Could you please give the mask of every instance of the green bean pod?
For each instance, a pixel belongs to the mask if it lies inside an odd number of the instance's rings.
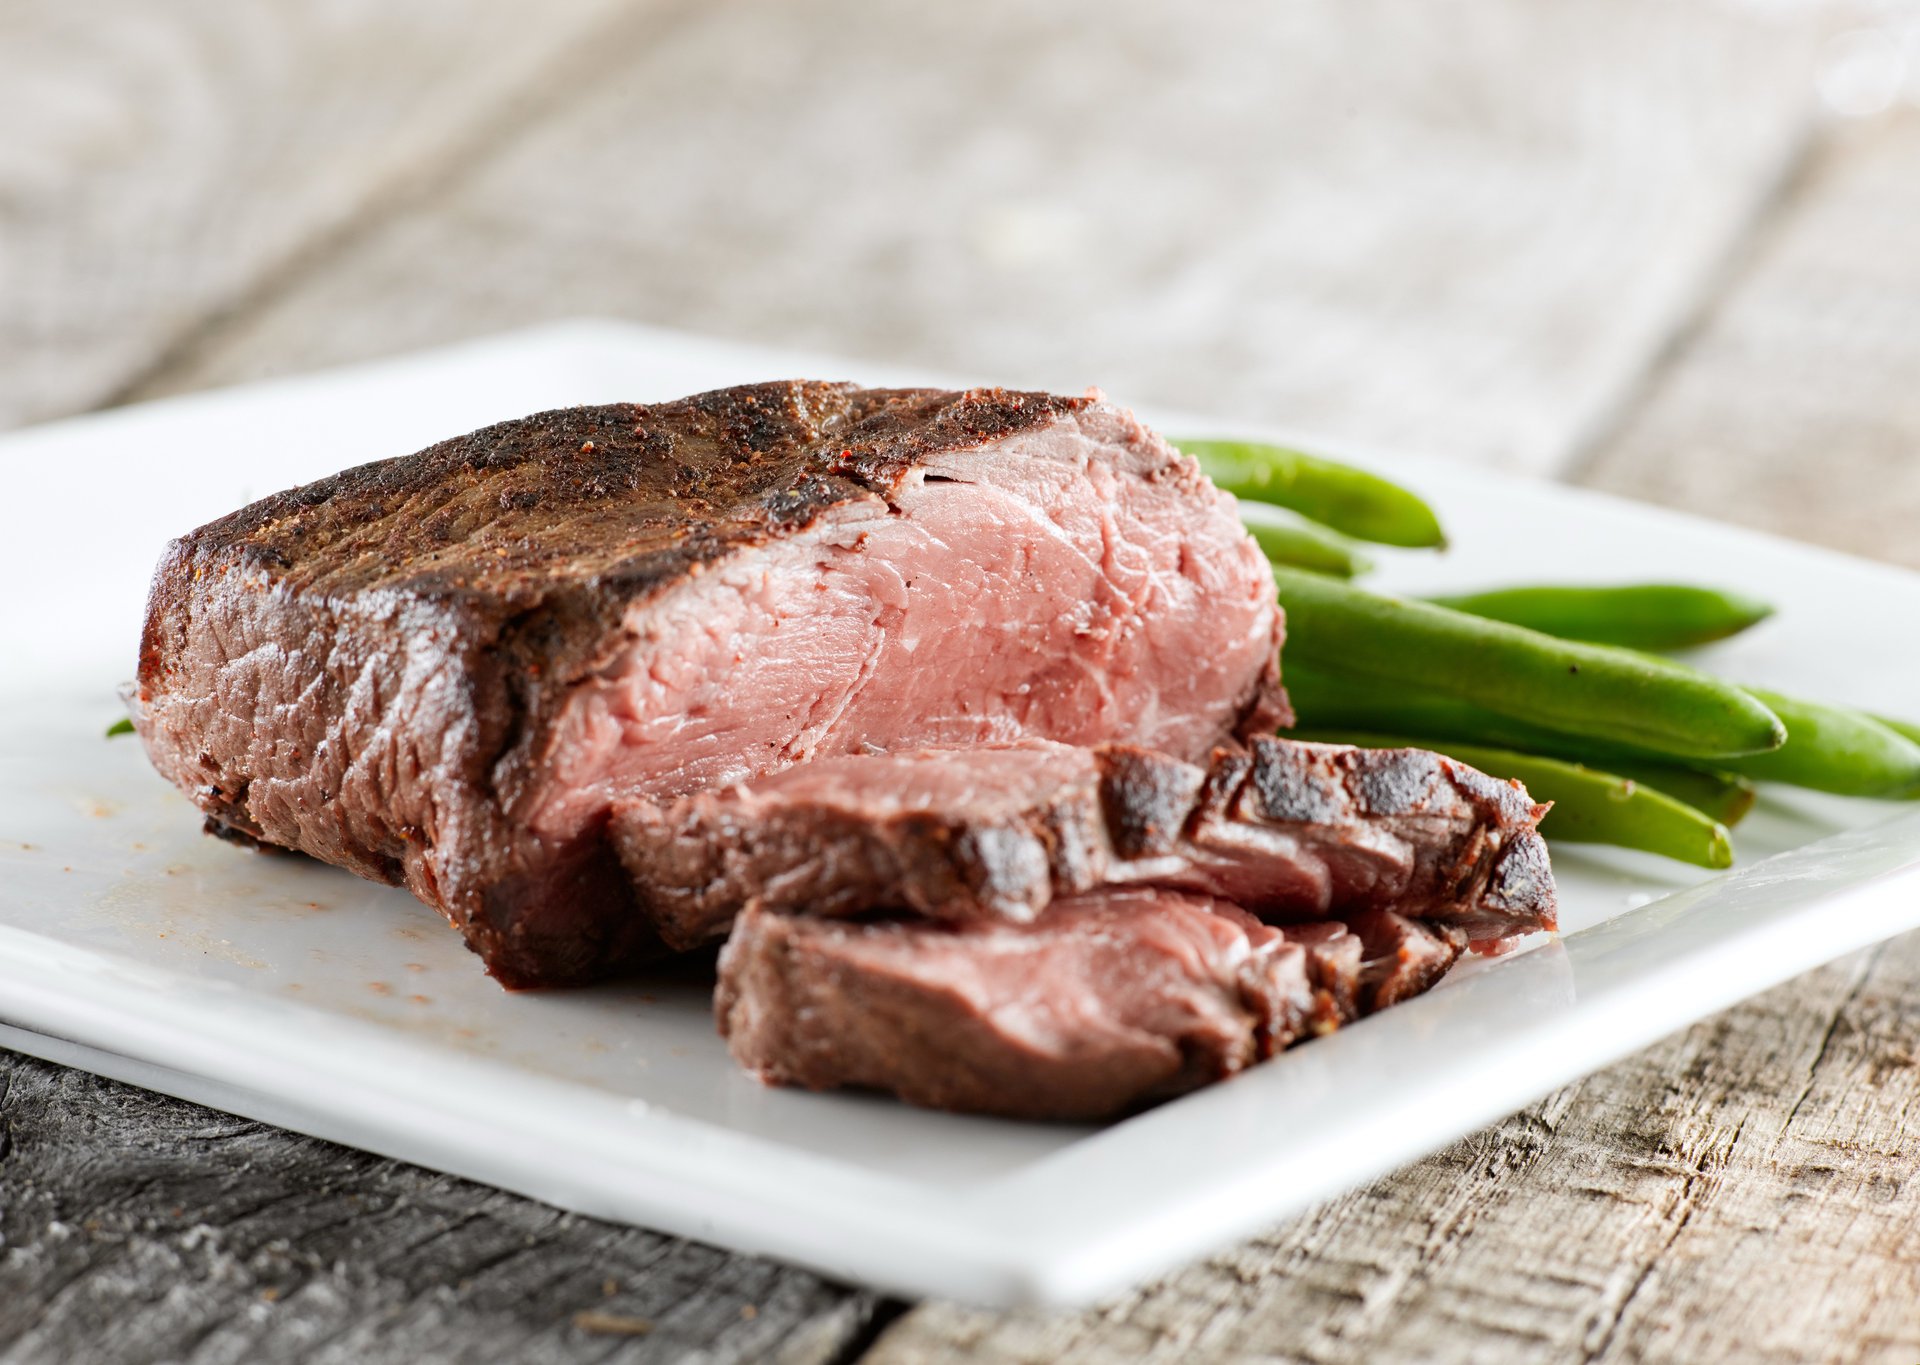
[[[1286,688],[1302,729],[1338,729],[1423,736],[1431,742],[1476,744],[1579,762],[1603,758],[1608,763],[1640,761],[1678,769],[1676,761],[1653,758],[1626,746],[1574,736],[1497,713],[1480,706],[1413,686],[1350,676],[1289,660],[1283,669]]]
[[[1751,811],[1757,802],[1758,792],[1753,779],[1735,773],[1655,761],[1622,754],[1608,756],[1601,762],[1605,769],[1667,795],[1731,828],[1738,825]]]
[[[1723,764],[1730,771],[1756,779],[1844,795],[1896,799],[1920,796],[1920,734],[1903,734],[1900,729],[1857,710],[1751,687],[1744,689],[1770,708],[1787,728],[1787,742],[1775,750],[1732,759]],[[1559,623],[1571,629],[1579,623],[1569,617]],[[1552,633],[1561,633],[1551,621],[1541,627]]]
[[[1202,439],[1173,439],[1174,446],[1195,458],[1211,481],[1236,497],[1287,508],[1348,536],[1365,541],[1412,548],[1444,547],[1446,538],[1434,511],[1413,492],[1362,469],[1272,445],[1241,441]]]
[[[1618,768],[1668,758],[1645,748],[1580,738],[1420,688],[1340,675],[1338,671],[1289,664],[1284,681],[1302,724],[1410,733],[1463,742],[1477,742]],[[1902,799],[1920,796],[1920,745],[1864,713],[1760,690],[1754,694],[1781,714],[1789,732],[1787,742],[1773,752],[1715,758],[1706,766],[1733,777],[1784,783],[1846,796]]]
[[[1905,738],[1916,743],[1920,743],[1920,724],[1882,715],[1873,715],[1872,719]]]
[[[1520,780],[1535,799],[1554,803],[1539,827],[1549,839],[1625,847],[1716,870],[1731,866],[1734,857],[1727,828],[1710,816],[1633,779],[1566,761],[1465,743],[1437,743],[1367,732],[1305,731],[1298,738],[1378,748],[1430,748],[1497,778]]]
[[[1899,799],[1920,796],[1920,743],[1866,713],[1840,706],[1787,696],[1767,689],[1747,689],[1779,716],[1788,728],[1788,742],[1773,752],[1746,756],[1727,764],[1732,770],[1763,781],[1771,781],[1844,795]]]
[[[1635,584],[1605,587],[1575,586],[1520,586],[1474,593],[1430,596],[1424,600],[1476,616],[1522,626],[1561,638],[1654,650],[1681,649],[1731,637],[1772,616],[1774,608],[1758,599],[1715,589],[1680,584]]]
[[[1274,573],[1288,621],[1287,658],[1328,670],[1433,691],[1548,729],[1667,755],[1714,759],[1775,749],[1786,739],[1785,729],[1771,711],[1743,690],[1685,667],[1609,647],[1570,642],[1437,606],[1371,593],[1323,576],[1277,567]]]
[[[1372,561],[1342,536],[1308,521],[1296,519],[1285,523],[1245,521],[1246,528],[1271,562],[1343,578],[1351,578],[1372,569]]]

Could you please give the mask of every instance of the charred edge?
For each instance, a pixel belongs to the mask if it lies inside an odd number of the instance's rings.
[[[1210,757],[1204,779],[1187,819],[1183,835],[1195,837],[1201,825],[1210,820],[1226,818],[1243,789],[1248,783],[1256,766],[1253,757],[1244,750],[1224,747],[1214,750]]]
[[[1557,899],[1546,842],[1536,829],[1528,828],[1514,833],[1493,855],[1484,893],[1485,900],[1510,915],[1535,919],[1545,930],[1557,929]]]
[[[1414,815],[1429,807],[1436,791],[1448,775],[1443,759],[1429,751],[1417,749],[1372,750],[1356,748],[1343,757],[1349,786],[1357,805],[1366,813],[1382,816]]]
[[[1050,870],[1045,843],[1034,831],[1014,825],[967,826],[952,832],[938,825],[939,836],[948,839],[947,858],[958,881],[977,904],[996,909],[1024,903],[1026,890],[1036,870],[1045,876]]]
[[[1175,850],[1194,813],[1196,800],[1204,793],[1206,780],[1190,766],[1150,751],[1128,746],[1108,746],[1099,753],[1099,790],[1102,812],[1115,853],[1125,859],[1164,855]]]
[[[865,390],[849,384],[793,380],[723,389],[653,406],[622,404],[550,410],[477,430],[411,454],[355,467],[257,501],[199,528],[183,540],[196,549],[251,546],[266,569],[285,568],[340,529],[385,518],[401,499],[410,504],[414,544],[422,551],[463,538],[462,528],[440,516],[458,484],[531,464],[542,467],[543,497],[586,503],[662,485],[669,496],[695,503],[723,499],[743,509],[759,489],[763,511],[788,530],[854,490],[885,492],[933,452],[978,447],[1046,424],[1088,406],[1088,400],[1009,391]],[[408,580],[417,591],[455,594],[463,587],[458,573],[443,580],[424,570]],[[695,450],[719,458],[690,460],[681,452]],[[682,566],[687,556],[669,553],[663,559]]]
[[[280,855],[294,855],[298,851],[266,841],[258,832],[232,820],[207,814],[203,821],[203,833],[227,843],[256,852]]]
[[[1264,737],[1253,743],[1250,768],[1245,781],[1257,798],[1257,807],[1264,818],[1279,823],[1326,824],[1352,815],[1354,803],[1339,767],[1341,751]]]

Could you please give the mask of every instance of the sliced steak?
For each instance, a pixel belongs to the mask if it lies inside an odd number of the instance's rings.
[[[647,913],[666,942],[684,948],[725,935],[735,916],[750,906],[837,916],[895,907],[942,919],[1031,920],[1055,898],[1109,886],[1147,885],[1226,898],[1267,919],[1298,921],[1382,908],[1459,927],[1475,940],[1495,941],[1555,925],[1553,886],[1537,824],[1542,812],[1519,787],[1426,752],[1368,750],[1265,738],[1215,754],[1206,768],[1132,745],[1077,747],[1046,743],[821,759],[746,783],[661,804],[642,802],[616,806],[612,833]]]
[[[1097,1120],[1198,1088],[1432,984],[1459,953],[1459,935],[1380,911],[1355,919],[1283,927],[1267,926],[1228,902],[1179,892],[1132,888],[1063,899],[1030,922],[832,919],[751,909],[741,917],[722,954],[715,1014],[736,1060],[767,1082],[816,1089],[852,1087],[886,1091],[921,1106],[1026,1118]]]
[[[1123,738],[1189,758],[1286,717],[1275,658],[1282,630],[1269,571],[1223,494],[1129,413],[1100,399],[989,391],[875,390],[792,381],[728,389],[666,404],[569,408],[508,423],[266,498],[173,542],[155,574],[140,657],[136,723],[155,766],[196,800],[213,826],[406,886],[447,913],[504,983],[526,985],[594,977],[657,948],[603,834],[612,802],[747,780],[817,756],[1043,737],[1082,745]]]

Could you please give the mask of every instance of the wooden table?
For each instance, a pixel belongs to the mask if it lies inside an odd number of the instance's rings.
[[[586,312],[922,363],[992,378],[1268,419],[1561,477],[1920,567],[1920,78],[1899,63],[1920,50],[1920,11],[1881,4],[1342,0],[1264,4],[884,7],[547,0],[539,12],[501,0],[434,6],[12,1],[0,21],[0,423],[24,422]],[[1054,1316],[892,1302],[772,1264],[592,1219],[0,1053],[0,1360],[732,1360],[915,1362],[966,1352],[991,1360],[1920,1360],[1920,935],[1838,961],[1556,1094],[1422,1163],[1091,1312]]]

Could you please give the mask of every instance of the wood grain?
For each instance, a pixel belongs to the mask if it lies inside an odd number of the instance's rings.
[[[878,1304],[799,1271],[653,1233],[608,1225],[455,1179],[224,1115],[0,1051],[0,1359],[14,1365],[133,1361],[465,1362],[702,1360],[800,1365],[841,1360],[861,1339]]]
[[[120,397],[212,319],[243,310],[307,258],[394,204],[427,192],[506,130],[566,96],[583,72],[598,72],[606,48],[642,38],[666,14],[615,0],[545,0],[533,24],[524,6],[497,0],[451,6],[393,5],[361,0],[235,6],[202,0],[156,6],[121,0],[76,6],[61,0],[13,0],[0,13],[0,366],[0,427],[90,408]]]
[[[1593,455],[1586,480],[1594,486],[1920,568],[1920,108],[1841,135],[1808,169],[1795,193],[1793,209],[1760,234],[1727,293],[1706,316],[1678,358],[1659,373],[1647,397]]]
[[[925,363],[963,374],[1077,390],[1093,382],[1129,400],[1279,420],[1332,435],[1541,470],[1565,461],[1687,316],[1716,266],[1798,153],[1810,99],[1811,46],[1803,29],[1715,7],[1648,0],[1485,0],[1441,12],[1419,0],[1325,0],[1278,7],[1250,0],[1179,9],[1099,4],[880,7],[753,0],[700,10],[566,108],[508,140],[458,184],[390,218],[142,388],[149,395],[402,349],[562,314],[617,314],[724,335]]]

